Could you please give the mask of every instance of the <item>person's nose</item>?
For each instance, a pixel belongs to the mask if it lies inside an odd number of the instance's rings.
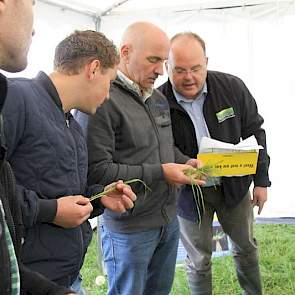
[[[164,73],[164,66],[163,62],[159,63],[158,63],[156,67],[154,72],[158,75],[163,75]]]
[[[184,77],[187,79],[192,79],[193,75],[191,70],[186,70],[184,74]]]

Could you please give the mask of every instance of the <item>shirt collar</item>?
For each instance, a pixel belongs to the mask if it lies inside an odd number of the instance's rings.
[[[141,97],[142,97],[145,102],[152,94],[153,92],[153,90],[152,88],[145,91],[142,91],[139,85],[135,82],[128,78],[124,73],[119,70],[118,69],[117,74],[119,78],[127,87],[135,92]]]
[[[173,92],[176,99],[179,104],[182,101],[186,103],[191,103],[198,100],[199,99],[203,97],[205,99],[206,96],[208,92],[207,89],[207,85],[206,80],[202,89],[199,93],[195,98],[196,99],[188,99],[186,98],[178,92],[176,91],[174,87],[172,87]]]

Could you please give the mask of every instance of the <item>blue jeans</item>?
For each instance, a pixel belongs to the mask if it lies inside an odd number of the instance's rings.
[[[179,236],[179,225],[176,217],[172,222],[165,226],[150,230],[132,233],[120,233],[109,231],[104,225],[100,226],[103,255],[108,277],[109,286],[107,295],[168,295],[172,286],[174,276]]]
[[[75,281],[73,283],[70,287],[71,290],[75,293],[79,295],[86,295],[85,291],[82,286],[82,278],[80,274],[79,274]]]

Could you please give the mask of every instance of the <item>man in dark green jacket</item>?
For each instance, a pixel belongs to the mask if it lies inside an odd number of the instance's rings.
[[[182,171],[191,167],[185,164],[189,158],[183,155],[174,147],[169,110],[169,106],[165,97],[157,90],[153,89],[154,83],[158,76],[163,74],[163,63],[167,59],[169,50],[169,40],[166,34],[159,28],[151,23],[137,22],[129,26],[123,34],[120,51],[121,59],[117,78],[110,89],[110,99],[89,118],[88,131],[89,171],[88,181],[92,184],[99,182],[105,184],[119,179],[128,180],[134,178],[142,179],[151,190],[138,189],[138,198],[133,209],[123,214],[117,214],[105,209],[101,230],[101,235],[104,259],[107,271],[109,283],[108,295],[118,294],[125,295],[160,295],[169,294],[173,281],[178,243],[179,231],[176,209],[177,184],[190,183],[190,179]]]
[[[188,253],[187,270],[191,293],[195,295],[212,294],[211,269],[212,239],[212,221],[215,211],[224,230],[229,236],[232,242],[232,248],[239,282],[245,294],[258,295],[262,293],[262,289],[258,261],[257,245],[252,233],[253,215],[252,206],[258,206],[260,213],[267,198],[267,187],[271,185],[268,176],[269,158],[267,154],[265,132],[261,127],[264,119],[258,114],[256,102],[243,82],[238,78],[232,75],[219,72],[207,71],[207,60],[204,40],[194,33],[180,33],[173,37],[167,65],[169,80],[158,89],[168,98],[170,107],[173,133],[176,146],[186,155],[196,158],[202,137],[207,137],[234,144],[253,135],[264,148],[259,154],[256,174],[240,177],[220,177],[213,182],[208,180],[202,190],[205,202],[205,210],[199,228],[196,224],[197,214],[192,192],[189,186],[182,189],[178,204],[178,212],[182,241]],[[253,196],[251,201],[249,187],[252,181],[254,182]]]

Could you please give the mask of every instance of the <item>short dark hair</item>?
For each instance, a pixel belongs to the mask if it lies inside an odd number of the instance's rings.
[[[198,34],[191,32],[181,32],[183,33],[179,33],[173,36],[170,41],[171,41],[171,45],[177,38],[181,37],[186,36],[193,39],[197,40],[200,44],[203,49],[205,54],[206,54],[206,47],[205,42]]]
[[[54,64],[54,69],[60,72],[70,75],[78,74],[85,65],[95,59],[99,60],[103,69],[114,68],[119,63],[120,59],[118,51],[113,42],[106,38],[106,37],[103,33],[90,30],[82,31],[77,30],[67,37],[58,44],[55,51]]]

